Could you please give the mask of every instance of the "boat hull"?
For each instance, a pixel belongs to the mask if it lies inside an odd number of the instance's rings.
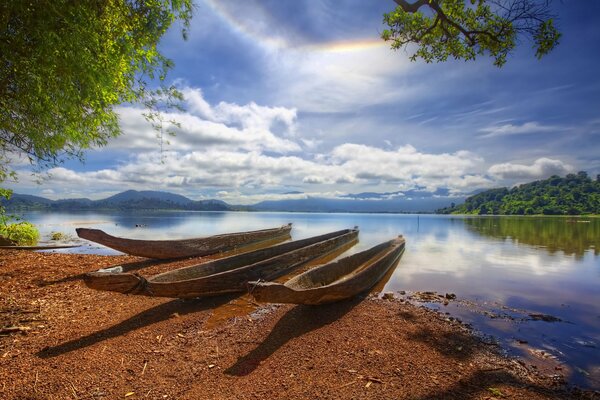
[[[95,289],[157,297],[186,298],[204,297],[245,291],[249,280],[270,280],[286,274],[312,260],[324,257],[343,246],[356,242],[358,234],[357,229],[348,229],[314,237],[281,244],[275,246],[171,271],[147,279],[139,275],[127,273],[97,272],[86,274],[83,279],[87,286]]]
[[[97,229],[77,228],[76,231],[79,237],[95,242],[130,255],[159,259],[171,259],[204,256],[227,251],[276,239],[289,237],[292,226],[289,224],[278,228],[218,235],[201,238],[197,238],[177,240],[141,240],[115,237]]]
[[[370,289],[378,283],[391,268],[395,266],[404,252],[405,242],[403,238],[399,238],[383,243],[370,249],[330,263],[319,266],[295,277],[284,284],[272,282],[249,282],[248,289],[252,296],[259,302],[285,303],[315,305],[329,303],[344,300],[355,296]]]

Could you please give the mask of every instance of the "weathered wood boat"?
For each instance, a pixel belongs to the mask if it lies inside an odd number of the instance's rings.
[[[404,251],[405,245],[405,240],[402,236],[383,243],[369,249],[324,265],[318,266],[291,279],[284,284],[269,282],[253,281],[248,283],[248,290],[255,299],[260,302],[304,304],[314,305],[328,303],[342,300],[352,297],[373,287],[397,263]]]
[[[232,250],[280,238],[289,237],[292,226],[291,222],[290,224],[277,228],[217,235],[207,237],[176,240],[144,240],[115,237],[97,229],[76,228],[77,235],[81,238],[89,240],[131,255],[159,259],[171,259],[209,255]]]
[[[358,229],[347,229],[305,239],[288,242],[270,247],[174,270],[157,275],[147,279],[139,275],[130,273],[115,273],[115,268],[88,273],[84,277],[84,281],[88,287],[99,290],[158,297],[189,298],[212,296],[228,293],[245,292],[248,281],[261,279],[270,280],[286,274],[312,260],[323,257],[341,247],[357,240]]]

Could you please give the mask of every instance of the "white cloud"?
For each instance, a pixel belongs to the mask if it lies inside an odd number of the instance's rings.
[[[345,193],[372,190],[375,184],[378,191],[393,191],[414,189],[420,186],[432,191],[441,188],[448,188],[453,192],[469,191],[491,185],[488,179],[476,173],[481,160],[469,152],[434,154],[423,153],[408,145],[390,150],[355,144],[343,144],[326,153],[307,159],[293,155],[269,154],[258,151],[246,151],[236,148],[228,149],[216,144],[193,151],[168,151],[161,155],[155,152],[137,154],[126,162],[112,168],[85,172],[77,172],[61,167],[50,170],[53,184],[72,190],[83,186],[100,190],[117,187],[136,189],[159,189],[185,193],[210,190],[222,199],[227,199],[237,203],[256,198],[248,196],[278,197],[268,193],[276,193],[287,187],[305,188],[318,187],[317,196],[323,197],[327,193]]]
[[[535,179],[546,178],[552,175],[562,175],[573,171],[573,167],[557,159],[539,158],[532,165],[528,165],[512,163],[505,163],[492,165],[488,170],[488,173],[493,176],[500,179],[514,180],[521,179]]]
[[[323,44],[323,48],[298,48],[271,52],[266,64],[271,78],[276,84],[271,97],[274,102],[285,104],[292,100],[298,109],[309,112],[353,112],[362,107],[413,98],[423,92],[420,82],[398,82],[391,86],[390,80],[418,67],[406,58],[393,53],[378,37],[372,40],[353,45],[349,43],[346,48],[340,44],[339,51],[335,50],[336,43]]]
[[[508,163],[492,165],[485,174],[485,161],[475,153],[463,150],[439,153],[421,151],[409,144],[394,147],[391,141],[382,141],[380,146],[352,143],[342,143],[324,151],[313,139],[306,139],[298,127],[296,109],[264,106],[251,102],[245,105],[223,102],[214,105],[207,101],[200,89],[184,88],[189,111],[170,114],[165,117],[176,119],[182,126],[161,154],[153,132],[138,108],[124,107],[119,109],[125,135],[97,153],[111,157],[114,148],[127,149],[127,155],[119,159],[113,159],[101,169],[78,172],[63,166],[50,169],[50,182],[64,193],[76,193],[97,199],[96,193],[109,193],[117,188],[167,190],[197,198],[216,197],[238,204],[277,198],[305,198],[310,193],[316,197],[363,192],[395,192],[419,189],[433,192],[440,188],[449,189],[451,196],[497,185],[499,180],[514,180],[543,177],[572,171],[572,167],[559,160],[540,158],[531,165]],[[284,195],[277,194],[287,190],[303,192]],[[311,153],[301,151],[310,148]],[[56,192],[47,195],[59,196]]]
[[[454,191],[469,189],[468,184],[477,184],[471,189],[489,186],[491,182],[486,178],[476,175],[479,165],[484,161],[472,153],[465,151],[460,151],[453,153],[431,154],[419,152],[411,145],[402,146],[392,150],[388,150],[365,145],[351,144],[343,144],[333,149],[330,159],[344,171],[343,177],[350,176],[353,180],[372,181],[384,183],[394,183],[405,187],[408,182],[412,187],[421,186],[434,192],[437,188],[448,188]]]
[[[520,125],[509,124],[499,125],[494,125],[480,129],[480,132],[486,133],[479,138],[487,138],[503,136],[530,134],[534,133],[551,132],[558,131],[559,127],[547,125],[543,125],[535,121],[532,122],[526,122]]]
[[[296,110],[282,107],[270,107],[260,106],[252,102],[243,106],[231,103],[222,102],[213,107],[204,98],[201,89],[184,88],[183,90],[189,112],[165,113],[163,119],[177,121],[181,127],[176,127],[167,122],[164,127],[166,132],[169,128],[175,132],[175,136],[164,134],[165,146],[168,150],[181,151],[192,151],[207,147],[218,146],[248,151],[270,151],[284,153],[301,151],[301,145],[290,139],[296,134]],[[157,133],[145,119],[143,115],[144,110],[132,107],[120,107],[118,111],[124,134],[109,144],[110,149],[158,150],[160,145],[157,139]]]

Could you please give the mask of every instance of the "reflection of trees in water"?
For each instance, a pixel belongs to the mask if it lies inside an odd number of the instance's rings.
[[[595,256],[600,255],[600,219],[593,218],[576,220],[564,218],[542,218],[488,217],[486,218],[469,218],[464,220],[467,227],[471,230],[482,235],[505,239],[509,238],[514,242],[537,246],[543,246],[552,254],[558,251],[562,251],[568,255],[574,255],[580,259],[586,250],[593,249]],[[576,222],[586,220],[591,222]]]

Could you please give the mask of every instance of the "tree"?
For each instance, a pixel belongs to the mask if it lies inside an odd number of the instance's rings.
[[[67,0],[20,0],[0,2],[0,183],[11,174],[10,161],[17,155],[26,155],[32,164],[42,167],[55,165],[70,157],[81,157],[84,150],[93,146],[100,146],[121,133],[114,106],[124,103],[142,103],[150,108],[149,116],[155,115],[162,105],[174,106],[180,97],[177,91],[164,83],[167,72],[173,64],[157,50],[158,40],[177,19],[183,22],[182,32],[184,36],[192,13],[192,0],[92,0],[83,2]]]
[[[391,47],[395,49],[404,48],[410,44],[417,44],[417,49],[411,57],[413,61],[420,58],[427,62],[438,61],[445,61],[449,58],[471,60],[481,55],[488,54],[494,59],[494,65],[499,67],[505,64],[508,56],[514,49],[518,41],[523,37],[532,40],[536,56],[540,58],[549,53],[558,44],[561,35],[554,24],[554,16],[550,7],[551,0],[418,0],[411,2],[407,0],[394,0],[398,7],[393,11],[384,15],[384,21],[388,28],[382,32],[382,39],[392,42]]]

